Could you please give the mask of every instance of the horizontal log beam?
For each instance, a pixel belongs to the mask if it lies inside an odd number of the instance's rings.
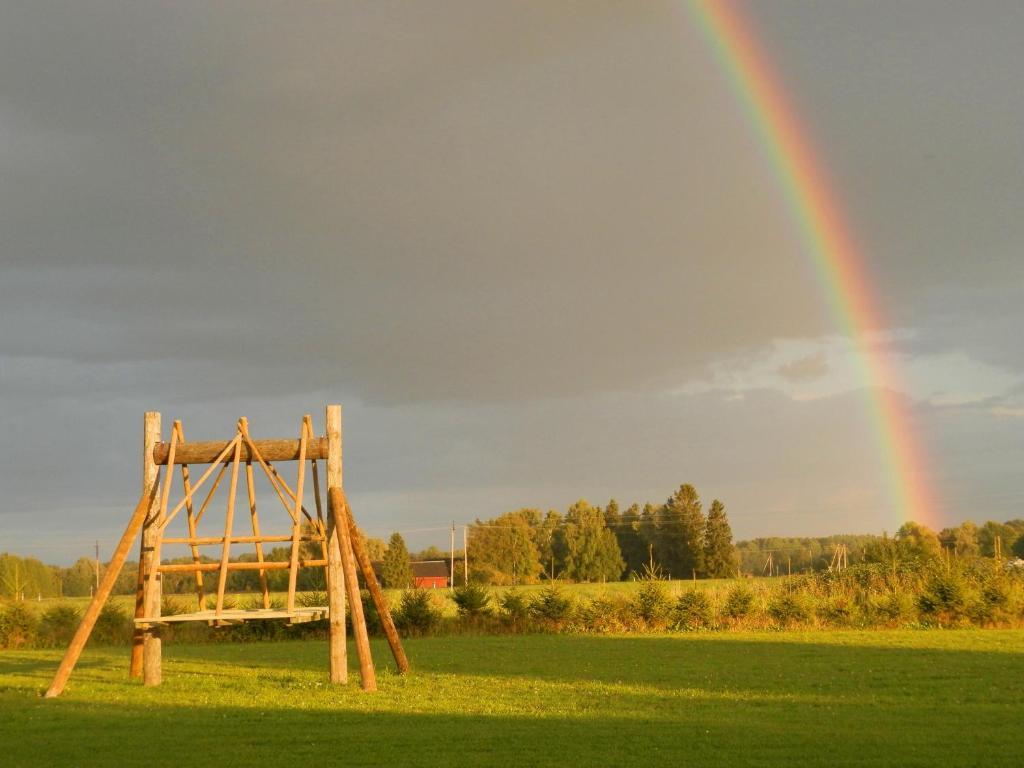
[[[174,459],[174,464],[204,464],[214,462],[231,441],[208,441],[206,442],[186,442],[177,444]],[[266,439],[253,441],[265,461],[293,461],[299,459],[299,441],[291,439]],[[315,437],[308,441],[306,452],[307,459],[327,459],[327,437]],[[158,465],[166,465],[168,457],[170,444],[165,442],[157,442],[153,450],[154,462]],[[241,448],[241,461],[255,460],[248,445],[243,440]],[[232,460],[230,456],[223,459],[225,464]]]
[[[193,572],[197,571],[206,572],[218,571],[222,568],[220,563],[182,563],[178,564],[168,564],[159,566],[158,570],[162,573],[185,572]],[[290,566],[290,562],[272,561],[266,561],[262,563],[245,561],[247,562],[230,562],[226,564],[227,570],[287,570]],[[326,560],[320,559],[318,560],[298,560],[298,567],[322,567],[326,565]]]
[[[225,537],[197,537],[193,538],[183,537],[166,537],[162,539],[162,544],[214,545],[222,545]],[[269,535],[265,536],[241,536],[231,537],[230,541],[232,544],[239,543],[264,543],[291,542],[293,538],[291,535]],[[305,542],[314,542],[325,541],[324,537],[303,535],[299,540]]]

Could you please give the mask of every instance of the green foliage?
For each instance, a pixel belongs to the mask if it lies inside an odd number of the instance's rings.
[[[728,592],[722,608],[722,614],[727,617],[734,619],[741,619],[750,614],[754,603],[754,592],[742,583],[731,588]]]
[[[695,488],[689,484],[683,484],[666,502],[661,510],[655,543],[655,554],[660,564],[676,579],[688,578],[695,573],[703,573],[704,537],[705,522],[699,497]]]
[[[127,613],[115,604],[108,602],[101,611],[98,617],[90,639],[91,643],[118,645],[130,642],[133,632],[133,622]]]
[[[576,581],[617,581],[621,576],[625,567],[615,535],[608,529],[604,515],[583,499],[571,506],[566,515],[564,524],[558,531],[558,548],[561,552],[564,572],[566,577]]]
[[[967,592],[964,577],[960,572],[935,570],[926,580],[922,591],[918,598],[918,607],[922,613],[934,616],[942,620],[954,620],[962,614],[967,602]]]
[[[572,600],[557,584],[552,584],[539,591],[529,605],[529,613],[534,618],[555,624],[566,621],[572,616],[574,605]]]
[[[40,645],[46,647],[63,647],[69,643],[78,627],[81,617],[78,610],[74,606],[65,604],[57,604],[46,609],[40,618],[37,631]]]
[[[781,625],[786,626],[796,623],[804,623],[809,621],[813,615],[812,604],[812,599],[805,593],[782,591],[769,601],[768,610],[770,616]]]
[[[452,594],[452,598],[456,605],[460,616],[474,618],[491,614],[492,610],[490,603],[491,599],[490,591],[485,587],[478,584],[470,583],[456,588]]]
[[[508,590],[500,597],[499,602],[502,613],[502,617],[511,624],[516,625],[520,625],[528,618],[530,610],[530,606],[523,593],[517,590]]]
[[[382,562],[381,571],[383,585],[388,588],[406,589],[411,586],[413,580],[409,554],[403,537],[395,531],[390,538],[387,551]]]
[[[726,578],[734,576],[736,571],[736,558],[732,532],[723,503],[716,499],[711,504],[705,524],[703,543],[704,548],[703,557],[704,575],[710,578]]]
[[[469,528],[468,550],[470,554],[471,580],[501,585],[528,584],[536,582],[543,569],[537,544],[538,528],[541,524],[539,511],[530,509],[514,511],[485,522],[478,521]]]
[[[425,589],[412,589],[404,592],[402,596],[399,608],[394,618],[396,625],[408,634],[426,634],[437,627],[441,620],[441,613],[435,605],[430,591]]]
[[[6,605],[0,605],[0,648],[14,649],[22,647],[30,647],[35,643],[38,621],[34,612],[23,602],[13,602]]]
[[[675,607],[676,625],[679,629],[691,630],[709,627],[713,621],[713,610],[710,599],[704,590],[690,589],[683,592],[678,599]]]
[[[672,601],[664,582],[654,579],[649,579],[642,583],[633,600],[632,606],[635,613],[650,627],[663,628],[668,624],[672,611]]]

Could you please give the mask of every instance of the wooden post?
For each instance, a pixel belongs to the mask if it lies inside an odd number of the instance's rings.
[[[377,689],[372,657],[359,588],[350,531],[344,521],[342,489],[334,488],[329,494],[329,528],[340,544],[340,556],[343,567],[352,620],[353,633],[355,638],[360,667],[361,686],[364,691],[373,691]]]
[[[130,547],[157,498],[155,482],[146,494],[142,495],[124,533],[113,554],[103,577],[64,656],[45,697],[52,698],[61,694],[74,667],[83,650],[103,606],[110,594],[127,556]]]
[[[347,683],[347,654],[345,632],[345,578],[341,554],[341,544],[337,525],[330,524],[336,517],[329,512],[327,572],[327,586],[329,610],[329,673],[331,683]],[[326,409],[327,455],[327,485],[329,497],[333,489],[341,490],[343,486],[342,451],[342,413],[340,405],[328,405]]]
[[[408,672],[410,667],[393,620],[387,600],[381,589],[374,572],[371,561],[362,536],[357,527],[342,489],[340,496],[340,512],[349,530],[356,560],[375,605],[383,628],[396,662],[399,673],[404,674]],[[339,526],[343,522],[339,519]]]
[[[464,565],[463,569],[464,573],[464,584],[468,585],[468,544],[467,527],[469,526],[463,525],[463,555]]]
[[[146,567],[144,585],[144,618],[158,618],[161,614],[162,586],[162,578],[159,570],[161,551],[160,543],[171,482],[171,473],[167,471],[158,501],[152,509],[144,525],[143,534]],[[159,626],[151,623],[144,629],[143,640],[143,681],[145,686],[156,686],[162,682],[162,640]],[[177,443],[177,432],[172,430],[170,445],[170,453],[173,458]],[[159,414],[157,414],[157,435],[159,435]]]
[[[161,414],[157,412],[146,412],[144,416],[143,465],[143,479],[142,492],[144,497],[152,497],[152,506],[148,511],[140,547],[139,586],[136,602],[135,618],[143,618],[146,614],[146,596],[153,582],[159,590],[159,575],[152,563],[152,543],[159,534],[155,519],[156,506],[159,502],[156,492],[159,471],[153,456],[153,449],[161,438]],[[153,651],[159,658],[160,650],[160,636],[155,634],[159,630],[136,628],[134,632],[130,672],[131,677],[139,677],[143,675],[146,644],[152,645],[154,634],[156,642]],[[160,597],[157,593],[156,602],[159,607]]]

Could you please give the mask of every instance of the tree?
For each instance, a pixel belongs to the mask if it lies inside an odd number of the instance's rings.
[[[705,524],[704,541],[704,574],[710,578],[727,578],[735,575],[736,557],[733,545],[731,529],[723,503],[716,499],[711,504]]]
[[[1000,546],[1004,557],[1009,553],[1019,534],[1012,526],[988,520],[978,531],[978,541],[980,554],[985,557],[994,557],[996,552],[996,543],[997,539],[1001,542]]]
[[[371,562],[382,562],[387,550],[387,544],[381,538],[370,537],[364,539],[367,551]]]
[[[381,575],[385,587],[406,589],[411,586],[413,581],[409,555],[404,539],[399,533],[395,531],[390,537],[387,550],[382,561]]]
[[[72,566],[64,570],[62,574],[63,592],[64,596],[91,596],[95,583],[95,561],[84,557],[78,559]]]
[[[619,580],[625,567],[615,535],[608,529],[601,511],[584,500],[580,500],[568,509],[565,522],[559,533],[564,553],[564,569],[567,576],[577,581]]]
[[[470,554],[471,579],[502,585],[536,582],[542,570],[539,553],[535,540],[537,531],[531,525],[534,510],[521,510],[507,513],[485,522],[479,520],[468,528],[468,550]]]
[[[684,484],[666,502],[663,508],[655,544],[655,555],[660,565],[672,576],[679,578],[687,578],[703,570],[703,551],[704,521],[699,498],[696,490],[691,484]]]
[[[558,533],[562,524],[561,514],[555,510],[549,510],[541,523],[535,530],[534,540],[545,574],[550,579],[555,578],[560,569],[565,567],[563,562],[556,563],[556,545]]]
[[[648,549],[641,532],[641,511],[639,505],[634,503],[626,511],[621,517],[617,525],[609,526],[615,535],[625,564],[626,573],[640,573],[648,559]]]
[[[908,521],[902,525],[893,538],[904,557],[922,560],[939,556],[941,548],[938,537],[934,531],[916,522]]]

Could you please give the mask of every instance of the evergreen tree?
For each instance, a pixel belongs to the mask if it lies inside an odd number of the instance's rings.
[[[584,500],[580,500],[567,511],[564,524],[560,530],[560,537],[564,549],[565,573],[569,578],[579,581],[617,580],[621,578],[625,565],[615,536],[607,526],[599,508],[594,508]]]
[[[704,543],[704,574],[710,578],[728,578],[735,575],[736,558],[732,538],[732,532],[726,513],[724,505],[717,499],[711,503],[705,524]]]
[[[641,573],[644,565],[648,560],[648,548],[641,533],[642,517],[639,505],[633,503],[620,518],[618,525],[612,529],[616,536],[622,556],[625,562],[625,574]],[[606,511],[606,520],[608,516]]]
[[[412,572],[408,550],[403,538],[399,533],[395,531],[389,539],[387,550],[382,561],[381,576],[385,587],[392,588],[409,588],[413,582]]]
[[[661,512],[655,547],[656,559],[672,578],[687,578],[696,573],[703,573],[703,551],[704,519],[699,498],[696,490],[691,484],[684,484],[666,502]]]

